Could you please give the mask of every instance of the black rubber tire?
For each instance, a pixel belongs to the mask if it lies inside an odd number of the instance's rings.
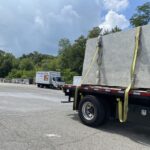
[[[40,88],[44,88],[44,84],[43,86],[41,83]]]
[[[94,127],[99,126],[105,123],[108,118],[108,108],[106,104],[107,103],[104,103],[102,99],[98,99],[97,97],[90,95],[85,96],[80,102],[79,105],[79,116],[81,120],[85,125],[92,126]],[[91,120],[87,120],[84,116],[82,112],[82,110],[83,104],[86,102],[90,102],[92,103],[95,110],[94,118]]]

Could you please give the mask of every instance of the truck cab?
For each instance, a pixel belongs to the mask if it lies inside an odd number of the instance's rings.
[[[61,89],[65,84],[65,83],[62,79],[61,77],[53,77],[52,79],[52,83],[55,88],[60,88]]]

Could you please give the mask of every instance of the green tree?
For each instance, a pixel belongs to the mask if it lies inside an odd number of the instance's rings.
[[[82,70],[84,58],[85,51],[86,45],[86,41],[87,39],[83,36],[82,35],[76,40],[75,40],[74,44],[73,44],[71,49],[70,52],[71,50],[70,57],[70,67],[72,71],[77,72],[77,74],[81,75],[82,74]]]
[[[60,64],[60,68],[62,69],[71,67],[70,66],[70,54],[71,50],[70,52],[71,48],[71,44],[69,40],[65,38],[64,38],[60,40],[59,43],[59,52],[60,62],[59,60]]]
[[[62,73],[64,81],[68,84],[72,84],[73,76],[79,75],[77,73],[73,71],[69,68],[65,69],[64,69]]]
[[[70,83],[72,80],[74,75],[81,75],[82,71],[82,68],[84,57],[86,43],[86,39],[85,37],[81,35],[78,39],[76,39],[72,45],[71,45],[69,40],[65,39],[61,39],[59,43],[60,43],[59,46],[60,54],[59,52],[57,68],[59,68],[61,71],[64,77],[64,80],[68,83]]]
[[[24,70],[22,76],[20,77],[25,78],[34,78],[35,76],[35,72],[36,74],[35,70],[29,70],[31,71]]]
[[[0,77],[5,78],[3,77],[7,76],[13,67],[13,61],[15,58],[12,54],[3,52],[1,50],[0,55]]]
[[[103,35],[106,35],[111,33],[120,32],[122,30],[117,26],[115,27],[110,30],[107,30],[109,29],[104,30]]]
[[[112,28],[111,32],[114,33],[116,32],[120,32],[121,30],[117,25],[116,27]]]
[[[59,55],[61,55],[66,49],[70,48],[71,44],[69,40],[70,39],[65,38],[61,38],[63,39],[60,39],[58,46],[59,46]]]
[[[88,38],[92,38],[97,37],[99,36],[102,30],[102,29],[98,27],[94,27],[93,29],[89,31],[88,36]]]
[[[60,67],[59,66],[58,57],[51,59],[43,59],[41,65],[42,70],[45,71],[51,71],[51,70],[55,71],[59,70]]]
[[[12,68],[11,73],[10,71],[7,77],[11,79],[14,78],[21,78],[23,74],[23,72],[21,70],[13,69]]]
[[[34,68],[34,66],[32,60],[28,58],[23,58],[25,59],[21,59],[19,66],[19,69],[22,70],[27,70],[27,71],[35,69]]]
[[[148,2],[142,5],[143,6],[138,6],[136,10],[137,12],[131,17],[130,21],[131,25],[135,27],[145,25],[149,23],[150,21],[150,2]]]

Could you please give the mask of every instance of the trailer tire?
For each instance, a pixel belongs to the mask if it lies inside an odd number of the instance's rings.
[[[85,96],[80,102],[79,105],[79,116],[81,120],[85,125],[92,126],[97,126],[101,125],[105,123],[108,117],[108,115],[107,110],[105,106],[106,106],[102,99],[98,99],[97,97],[90,95]]]

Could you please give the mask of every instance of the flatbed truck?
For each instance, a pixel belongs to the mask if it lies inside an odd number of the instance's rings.
[[[147,42],[147,48],[144,47],[145,42],[150,40],[149,36],[147,36],[150,30],[150,26],[144,26],[144,28],[138,26],[135,38],[135,46],[134,50],[132,63],[130,67],[130,83],[128,83],[126,87],[124,86],[113,86],[109,84],[105,85],[101,84],[101,79],[104,83],[106,81],[98,74],[98,84],[90,84],[85,82],[90,82],[94,83],[96,76],[96,72],[90,70],[94,66],[100,66],[96,68],[101,68],[102,63],[98,60],[108,61],[106,67],[111,72],[106,72],[106,68],[103,68],[97,71],[102,73],[106,75],[110,75],[111,79],[108,80],[114,80],[113,84],[119,80],[115,81],[114,74],[118,76],[118,79],[120,79],[120,84],[124,77],[127,77],[124,73],[128,71],[128,68],[119,68],[122,70],[116,74],[115,73],[120,70],[111,65],[113,69],[111,70],[109,65],[114,61],[112,59],[118,59],[118,62],[123,63],[121,59],[116,57],[112,58],[111,55],[115,56],[114,52],[118,53],[118,49],[115,48],[118,47],[123,51],[121,52],[124,53],[124,49],[128,48],[132,43],[126,39],[122,40],[125,47],[122,49],[122,44],[120,47],[118,46],[120,43],[117,39],[116,43],[111,43],[115,47],[114,51],[110,51],[112,47],[108,47],[110,44],[107,39],[112,40],[116,35],[110,35],[111,38],[107,37],[103,40],[102,37],[98,38],[97,50],[95,51],[92,60],[91,58],[91,63],[87,65],[88,60],[91,55],[91,51],[94,45],[90,40],[89,43],[90,43],[87,47],[85,56],[84,61],[83,70],[87,69],[83,77],[80,86],[69,85],[65,85],[63,88],[65,95],[68,96],[68,102],[73,102],[73,110],[77,110],[80,118],[83,123],[90,126],[96,126],[104,124],[110,117],[118,119],[122,123],[126,122],[128,117],[128,112],[130,112],[130,109],[134,108],[134,109],[138,108],[139,114],[146,118],[148,120],[150,120],[150,86],[148,83],[150,82],[149,73],[149,66],[148,59],[149,53],[149,48],[148,46],[149,42]],[[138,64],[140,60],[143,67],[140,71],[143,72],[143,76],[140,76],[139,80],[142,81],[143,85],[139,84],[138,87],[134,86],[136,81],[137,81],[136,76],[136,68],[138,65],[136,67],[137,60],[140,56],[143,57],[138,60]],[[100,52],[102,52],[103,44],[105,50],[109,49],[108,57],[111,59],[106,59],[106,55],[101,55]],[[123,57],[126,62],[130,62],[130,58],[127,54],[126,57]],[[129,39],[132,33],[133,35],[133,31],[128,31],[128,37]],[[118,36],[126,34],[124,37],[127,37],[127,33],[123,33]],[[131,52],[130,48],[127,52]],[[113,63],[118,66],[121,64],[117,64]],[[141,53],[137,52],[141,50]],[[96,62],[96,57],[98,58]],[[88,79],[84,81],[87,77]],[[73,101],[70,100],[73,98]],[[97,57],[98,55],[101,57]],[[105,56],[105,58],[101,58]],[[144,70],[143,68],[147,68]],[[143,33],[140,32],[143,31]],[[143,40],[143,46],[142,42]],[[126,79],[123,80],[126,81]]]
[[[122,100],[122,104],[123,103],[125,91],[126,88],[120,87],[101,86],[99,85],[82,85],[77,87],[75,86],[70,85],[66,85],[62,88],[66,96],[68,96],[68,102],[72,102],[73,102],[73,106],[73,110],[77,110],[80,118],[83,123],[90,126],[96,126],[101,125],[108,121],[110,117],[117,118],[118,120],[119,116],[118,99]],[[132,89],[129,93],[129,107],[130,109],[130,105],[140,108],[140,112],[139,112],[142,116],[146,116],[150,115],[150,89]],[[75,100],[71,101],[71,98],[74,98],[74,99]],[[76,93],[77,94],[75,99],[75,94]]]

